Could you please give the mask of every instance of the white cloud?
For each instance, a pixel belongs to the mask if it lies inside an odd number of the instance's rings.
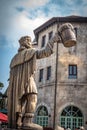
[[[16,47],[17,49],[18,45],[18,41],[21,36],[26,35],[30,35],[32,37],[32,41],[34,37],[33,30],[35,29],[46,21],[47,19],[44,14],[45,13],[39,10],[37,12],[37,17],[34,19],[32,19],[32,17],[30,13],[26,11],[29,11],[27,10],[22,12],[18,12],[16,9],[16,7],[24,7],[26,10],[26,6],[28,10],[29,6],[30,8],[34,8],[36,7],[45,5],[49,0],[38,0],[38,2],[35,0],[24,0],[26,1],[22,0],[18,1],[10,0],[6,1],[8,0],[3,0],[2,2],[1,0],[0,7],[0,35],[5,36],[9,44],[6,44],[10,47]],[[30,14],[31,18],[28,17]]]
[[[18,48],[18,40],[19,40],[21,36],[28,35],[30,35],[33,41],[34,37],[34,35],[33,30],[40,26],[42,24],[49,19],[43,15],[45,14],[42,14],[42,16],[40,15],[34,19],[30,19],[26,16],[28,15],[27,12],[24,11],[23,13],[20,13],[14,17],[11,21],[11,25],[10,25],[8,30],[2,33],[4,33],[4,34],[7,38],[9,42],[8,46],[10,47],[14,47]]]
[[[0,14],[0,33],[1,35],[5,35],[9,42],[9,46],[18,47],[18,40],[21,36],[26,35],[30,35],[32,37],[32,41],[34,37],[33,30],[40,26],[42,24],[50,18],[56,16],[62,16],[67,15],[66,13],[67,9],[66,10],[65,8],[61,10],[61,6],[56,4],[51,3],[48,7],[49,13],[48,11],[48,16],[46,16],[46,12],[38,8],[37,12],[33,12],[36,10],[33,10],[32,15],[34,14],[35,15],[36,13],[36,18],[35,16],[33,20],[31,14],[31,13],[28,12],[30,8],[33,9],[36,7],[43,6],[47,4],[50,0],[24,0],[26,1],[22,0],[16,1],[14,3],[14,0],[3,0],[1,5],[0,6],[1,9]],[[81,15],[83,12],[82,16],[83,15],[87,16],[86,15],[87,10],[86,5],[85,7],[81,9],[81,8],[73,8],[73,12],[71,6],[70,8],[68,8],[72,10],[67,14],[69,15]],[[26,10],[27,11],[17,12],[16,7],[24,7]],[[75,1],[69,0],[67,0],[67,3],[73,4],[74,2]],[[84,0],[82,0],[83,4],[86,4],[87,2]],[[28,17],[31,16],[31,18]],[[81,7],[81,5],[79,6]],[[5,10],[6,9],[8,10]]]
[[[86,0],[82,0],[82,2],[83,4],[87,4],[87,1]]]
[[[87,10],[87,7],[84,7],[83,10],[80,10],[80,14],[83,14],[81,15],[87,17],[87,12],[86,14]]]
[[[71,6],[76,2],[73,0],[67,0],[66,3],[70,6]]]
[[[49,2],[49,0],[37,0],[39,1],[35,0],[29,0],[25,1],[21,1],[24,3],[20,3],[25,7],[27,7],[34,8],[40,6],[42,6]]]

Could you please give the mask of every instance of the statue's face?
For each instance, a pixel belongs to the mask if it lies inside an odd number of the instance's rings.
[[[24,38],[22,46],[25,46],[27,48],[31,48],[32,47],[31,38],[29,37],[25,37],[27,38]]]
[[[26,44],[31,44],[31,39],[29,38],[25,38],[23,42]]]
[[[23,46],[27,48],[31,48],[32,47],[31,38],[32,37],[26,36],[23,37],[19,40],[20,46]]]
[[[23,40],[23,44],[22,45],[28,48],[32,46],[31,39],[32,38],[26,38]]]

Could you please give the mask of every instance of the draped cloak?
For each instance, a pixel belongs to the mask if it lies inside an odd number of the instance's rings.
[[[25,49],[17,53],[13,58],[10,65],[10,78],[8,90],[8,121],[9,119],[8,123],[10,128],[16,128],[16,113],[19,112],[20,112],[19,109],[19,101],[23,96],[24,95],[28,94],[29,93],[36,93],[37,95],[37,90],[35,82],[33,76],[34,73],[36,68],[36,59],[38,59],[50,56],[53,52],[53,46],[50,45],[52,44],[46,44],[48,45],[44,48],[39,50],[37,50],[34,48]]]

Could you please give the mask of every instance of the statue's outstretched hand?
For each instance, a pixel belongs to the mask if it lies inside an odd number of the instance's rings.
[[[56,32],[51,40],[52,40],[57,43],[62,41],[61,40],[61,39],[57,32]]]

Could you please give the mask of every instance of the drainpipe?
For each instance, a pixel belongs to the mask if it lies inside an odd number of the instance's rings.
[[[57,75],[58,71],[58,43],[57,41],[56,54],[56,62],[55,75],[55,81],[54,94],[54,114],[53,125],[53,129],[55,130],[56,122],[55,123],[56,119],[56,101],[57,95],[57,91],[58,77],[58,73]],[[57,31],[58,33],[59,24],[57,24]],[[58,22],[59,22],[59,21],[58,20]]]

